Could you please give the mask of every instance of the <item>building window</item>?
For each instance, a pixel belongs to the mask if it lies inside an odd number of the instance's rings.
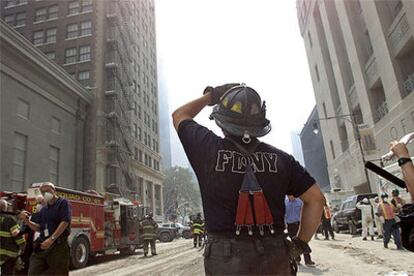
[[[9,7],[14,6],[17,4],[17,0],[6,0],[6,2],[5,7]]]
[[[75,48],[70,48],[65,50],[65,64],[74,63],[77,61],[77,49]]]
[[[60,134],[61,132],[61,122],[58,118],[54,117],[52,117],[51,122],[51,131],[55,133],[56,134]]]
[[[30,106],[27,102],[20,99],[18,99],[17,106],[17,112],[16,112],[18,116],[24,119],[28,120],[30,116]]]
[[[79,52],[79,61],[89,61],[91,59],[90,46],[88,45],[89,46],[84,46],[80,47]]]
[[[92,11],[92,0],[83,0],[82,3],[82,12],[85,12]]]
[[[335,153],[333,142],[334,141],[330,140],[330,146],[333,159],[335,159],[336,158]]]
[[[81,36],[90,35],[92,32],[92,30],[91,26],[92,27],[91,21],[86,21],[81,23],[80,34]]]
[[[49,52],[45,53],[48,58],[52,60],[55,60],[55,56],[56,58],[55,53],[54,51],[51,52]]]
[[[53,28],[46,30],[46,43],[52,43],[56,42],[56,36],[57,30],[56,28]]]
[[[90,82],[90,72],[88,71],[81,71],[83,72],[79,72],[78,79],[78,80],[82,85],[86,87],[87,86],[89,86]]]
[[[16,16],[16,20],[15,25],[16,27],[23,26],[25,25],[26,21],[26,13],[24,12],[20,13],[17,13]]]
[[[35,10],[35,17],[34,22],[38,22],[46,20],[47,13],[46,8],[39,8]]]
[[[319,66],[315,65],[315,72],[318,83],[320,81],[320,77],[318,67]]]
[[[11,26],[14,26],[14,15],[8,15],[4,17],[4,21]]]
[[[52,183],[57,184],[58,184],[59,174],[59,158],[60,152],[59,148],[52,146],[50,146],[49,161],[49,178]]]
[[[133,134],[135,138],[138,138],[138,129],[137,124],[134,123],[133,126]]]
[[[74,14],[78,14],[80,10],[80,8],[79,1],[71,1],[73,2],[69,2],[68,9],[68,14],[70,15]]]
[[[67,25],[67,33],[66,38],[70,38],[77,37],[78,35],[78,24],[71,24]]]
[[[134,159],[137,160],[138,160],[138,148],[136,147],[134,147]]]
[[[33,33],[33,43],[34,45],[38,45],[43,44],[44,38],[44,34],[43,30],[41,31],[37,31]]]
[[[16,132],[15,135],[15,143],[13,151],[12,173],[12,177],[11,181],[14,189],[24,189],[25,171],[26,160],[27,144],[27,136]]]
[[[139,150],[138,157],[138,161],[142,163],[143,159],[143,154],[141,150]]]
[[[313,47],[313,43],[310,31],[308,31],[308,38],[311,49]]]
[[[58,7],[57,5],[53,5],[48,8],[48,12],[47,19],[53,19],[58,18]]]

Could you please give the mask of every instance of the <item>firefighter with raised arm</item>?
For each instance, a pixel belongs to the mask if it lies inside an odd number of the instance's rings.
[[[192,220],[191,224],[191,228],[193,237],[194,247],[195,249],[197,246],[197,244],[200,248],[202,245],[202,241],[204,233],[204,223],[201,216],[201,213],[198,213],[196,217]]]
[[[231,274],[235,275],[246,274],[288,275],[296,272],[295,258],[304,253],[310,253],[308,243],[318,226],[325,199],[315,181],[303,167],[290,155],[268,144],[261,142],[256,138],[266,135],[271,129],[270,123],[266,118],[266,108],[259,95],[254,89],[242,84],[227,84],[216,87],[207,87],[204,91],[204,95],[178,108],[173,114],[173,122],[190,163],[196,174],[200,188],[204,213],[208,234],[208,240],[204,253],[204,266],[206,275]],[[303,208],[299,231],[290,243],[286,238],[284,218],[285,210],[284,200],[287,194],[300,198],[303,202]],[[196,115],[208,105],[214,106],[211,117],[224,132],[224,139],[193,120]]]
[[[22,250],[24,249],[26,242],[23,236],[20,235],[20,229],[15,213],[12,212],[12,208],[8,202],[4,199],[0,199],[0,257],[1,275],[13,275],[17,259]]]
[[[152,256],[157,255],[156,250],[156,236],[157,238],[156,232],[158,228],[158,224],[153,220],[153,216],[152,212],[149,212],[145,217],[145,218],[140,224],[143,232],[143,236],[144,244],[143,243],[144,251],[145,258],[148,254],[149,244],[151,248],[151,254]]]

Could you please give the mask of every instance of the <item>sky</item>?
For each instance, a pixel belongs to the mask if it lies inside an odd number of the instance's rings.
[[[261,140],[292,154],[291,132],[301,130],[311,112],[315,102],[303,39],[300,33],[296,13],[296,0],[155,0],[158,66],[163,68],[164,76],[163,81],[168,89],[170,114],[181,105],[200,96],[207,85],[215,86],[231,82],[243,82],[257,91],[266,102],[267,110],[267,118],[271,121],[272,131]],[[188,166],[175,132],[170,124],[171,132],[173,165]],[[221,135],[221,130],[208,118],[212,107],[207,107],[194,119],[199,123],[211,129],[217,134]]]

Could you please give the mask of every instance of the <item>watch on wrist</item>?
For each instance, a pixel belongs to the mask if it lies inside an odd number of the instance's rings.
[[[400,167],[404,165],[404,164],[408,162],[412,162],[411,158],[405,157],[401,158],[398,159],[398,164]]]

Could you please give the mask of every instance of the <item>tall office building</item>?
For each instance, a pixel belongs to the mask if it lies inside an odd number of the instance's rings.
[[[305,166],[304,157],[303,153],[302,148],[300,137],[300,132],[294,131],[293,131],[290,133],[291,137],[292,153],[295,159],[303,166]]]
[[[1,15],[3,20],[10,25],[49,57],[61,66],[90,91],[94,98],[89,118],[91,125],[90,134],[87,138],[85,156],[85,186],[101,192],[106,190],[118,192],[125,196],[137,199],[154,210],[154,215],[162,217],[162,184],[163,178],[160,167],[158,109],[154,0],[149,0],[76,0],[72,1],[44,0],[1,0]]]
[[[375,160],[388,151],[388,145],[391,140],[399,138],[405,134],[414,131],[414,59],[414,1],[409,0],[369,1],[297,0],[297,10],[301,34],[304,40],[310,70],[312,78],[318,113],[321,118],[332,117],[342,117],[317,122],[322,131],[328,164],[328,170],[331,183],[338,183],[343,190],[358,192],[377,191],[377,180],[372,173],[367,181],[362,162],[362,153],[366,160]],[[363,151],[357,142],[360,135]]]

